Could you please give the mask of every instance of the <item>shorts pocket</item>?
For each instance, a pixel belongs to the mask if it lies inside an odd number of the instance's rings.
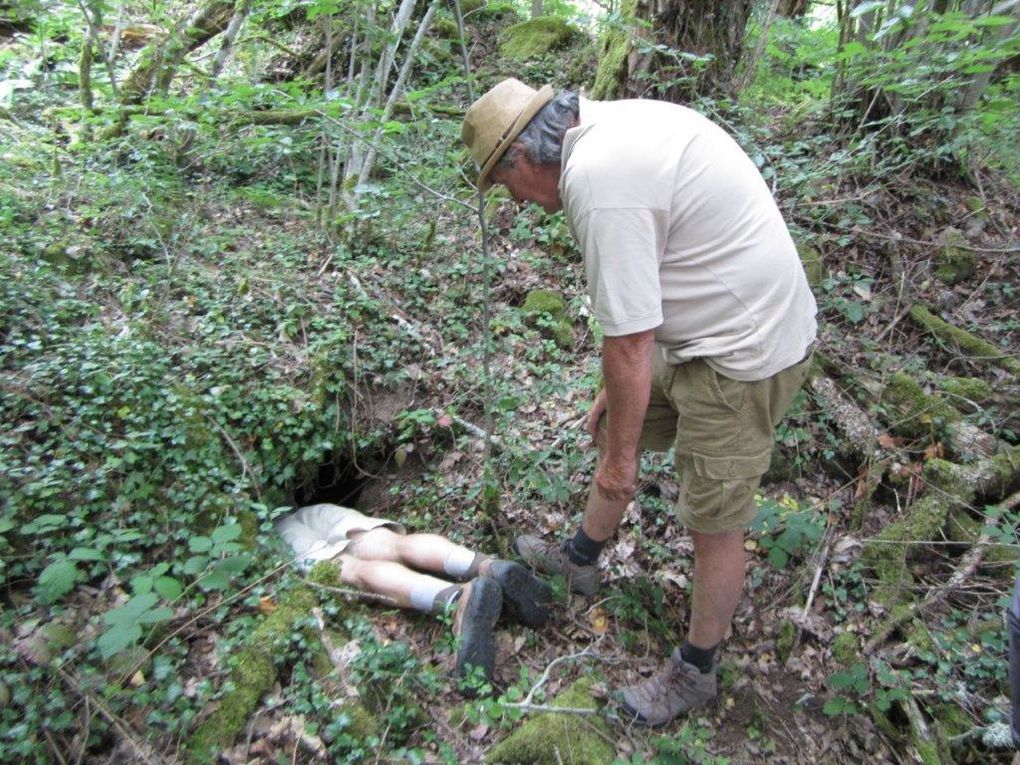
[[[771,459],[771,450],[756,456],[707,456],[694,453],[690,458],[695,472],[699,477],[714,480],[724,480],[760,477],[766,473],[770,465]]]

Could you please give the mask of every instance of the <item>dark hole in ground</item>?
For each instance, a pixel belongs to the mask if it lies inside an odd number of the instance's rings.
[[[330,503],[350,507],[354,507],[358,501],[366,480],[364,474],[352,463],[340,455],[327,452],[321,462],[306,469],[302,482],[296,485],[293,492],[294,503],[299,506],[323,503]]]

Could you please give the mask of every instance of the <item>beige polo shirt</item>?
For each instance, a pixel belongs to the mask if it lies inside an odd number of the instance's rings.
[[[564,140],[559,190],[568,222],[582,250],[594,313],[606,336],[619,336],[652,329],[667,360],[673,364],[700,357],[724,375],[741,380],[762,380],[802,359],[816,332],[816,305],[790,234],[765,182],[749,157],[723,130],[694,111],[678,105],[649,100],[594,102],[581,98],[579,126],[567,132]]]

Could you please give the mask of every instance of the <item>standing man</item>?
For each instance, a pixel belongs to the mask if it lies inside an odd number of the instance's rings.
[[[695,543],[689,634],[657,674],[614,694],[624,715],[638,723],[658,727],[716,696],[714,654],[726,633],[744,587],[744,528],[755,516],[754,494],[770,462],[775,429],[807,375],[816,328],[816,306],[791,236],[765,182],[750,159],[722,129],[689,108],[650,100],[594,102],[546,86],[539,91],[508,78],[483,95],[467,112],[461,136],[480,168],[479,188],[502,183],[518,203],[535,202],[551,213],[562,208],[583,255],[593,312],[603,330],[602,363],[604,384],[591,409],[587,427],[599,447],[599,459],[582,520],[573,537],[561,544],[526,535],[515,540],[518,553],[538,571],[564,574],[572,590],[591,597],[598,588],[597,559],[636,492],[641,450],[666,450],[673,444],[681,491],[676,510]]]

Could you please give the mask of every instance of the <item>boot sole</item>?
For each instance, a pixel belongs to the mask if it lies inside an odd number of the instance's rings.
[[[500,567],[500,571],[494,577],[501,587],[504,601],[509,607],[510,614],[519,623],[532,628],[540,628],[548,622],[550,615],[549,605],[553,600],[551,588],[540,581],[526,569],[518,564],[510,564]]]
[[[460,647],[457,654],[456,669],[458,677],[465,678],[470,674],[470,667],[476,666],[481,668],[487,681],[491,682],[494,668],[496,647],[493,629],[502,609],[502,589],[496,581],[487,577],[481,577],[474,580],[469,600],[462,618],[460,632]],[[465,688],[464,693],[469,696],[475,695],[475,691]]]

